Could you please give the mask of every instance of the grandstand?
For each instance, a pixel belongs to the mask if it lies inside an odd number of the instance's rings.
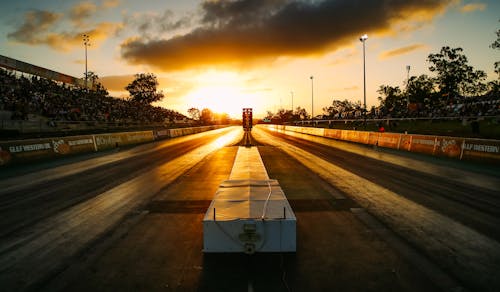
[[[90,90],[84,89],[84,80],[6,57],[0,55],[0,100],[0,130],[5,137],[20,133],[54,134],[52,132],[65,132],[106,131],[129,129],[141,129],[155,127],[167,127],[174,124],[179,127],[179,119],[185,123],[189,122],[184,115],[174,111],[109,96],[107,91],[99,85]]]

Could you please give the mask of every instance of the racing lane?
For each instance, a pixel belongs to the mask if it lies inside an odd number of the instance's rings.
[[[443,173],[439,176],[430,174],[414,169],[393,164],[380,159],[376,159],[320,144],[303,139],[276,132],[268,132],[271,134],[313,154],[342,168],[392,191],[393,192],[422,205],[437,211],[479,231],[484,234],[500,241],[500,200],[499,189],[494,190],[454,180],[448,177],[453,174]],[[486,179],[493,182],[493,184],[500,186],[500,177],[494,177],[485,175]]]
[[[72,262],[71,258],[86,248],[92,242],[110,230],[128,214],[146,201],[159,190],[202,159],[208,154],[241,136],[240,129],[232,127],[138,146],[100,157],[12,177],[1,181],[0,198],[1,233],[0,240],[0,280],[1,286],[19,290],[35,287]]]
[[[238,147],[225,147],[209,156],[156,195],[142,210],[143,217],[107,247],[97,248],[67,271],[43,287],[43,290],[86,291],[102,290],[111,291],[135,290],[148,291],[382,291],[438,291],[437,286],[418,269],[404,260],[390,245],[373,230],[360,221],[350,209],[360,206],[327,184],[315,174],[277,148],[255,141],[271,178],[279,178],[297,217],[297,253],[219,254],[203,254],[202,249],[202,219],[220,183],[228,178]]]
[[[105,165],[94,165],[85,160],[81,173],[99,168],[100,176],[106,176],[115,166],[119,176],[109,176],[109,185],[103,185],[99,177],[90,178],[80,185],[78,172],[68,175],[76,188],[81,188],[76,202],[62,192],[58,195],[65,197],[55,201],[60,210],[40,210],[40,222],[24,218],[24,224],[4,235],[0,242],[0,284],[12,290],[32,289],[46,291],[136,290],[151,291],[248,291],[252,290],[293,291],[315,290],[364,291],[431,291],[460,289],[459,284],[442,275],[437,267],[418,264],[423,256],[417,252],[408,254],[409,246],[384,226],[365,216],[362,206],[351,198],[349,193],[326,181],[287,153],[263,140],[252,140],[258,147],[270,177],[278,179],[297,217],[297,254],[258,254],[251,256],[240,254],[202,254],[202,218],[220,182],[229,176],[237,147],[223,145],[236,145],[234,137],[241,137],[243,133],[238,129],[211,133],[203,137],[188,139],[173,145],[165,142],[144,145],[116,153],[131,152],[115,160],[106,155]],[[351,166],[350,171],[361,177],[368,178],[372,175],[377,183],[379,168],[396,177],[380,182],[393,191],[405,192],[404,183],[389,184],[407,170],[381,161],[370,161],[376,166],[366,169],[362,166],[367,157],[356,157],[346,152],[319,145],[305,144],[298,140],[284,140],[309,150],[314,148],[322,159],[336,156],[339,160],[351,158],[365,173],[360,172]],[[34,191],[52,185],[34,177],[25,187]],[[50,209],[51,203],[36,199],[36,191],[32,202],[46,204],[43,209]],[[51,181],[65,182],[65,175],[53,175]],[[18,202],[12,201],[13,206],[32,206],[23,199]],[[236,133],[231,139],[219,140],[223,133]],[[6,192],[0,191],[0,198],[11,199]],[[23,195],[20,189],[10,187],[11,191]],[[426,179],[441,179],[423,174]],[[212,148],[206,148],[211,144],[217,144]],[[119,180],[120,175],[128,178]]]
[[[258,139],[279,148],[319,175],[332,186],[345,193],[397,234],[419,250],[424,255],[466,286],[473,290],[494,290],[500,288],[500,243],[494,236],[499,226],[482,225],[486,218],[490,218],[496,222],[500,221],[497,216],[486,208],[476,208],[480,206],[495,205],[498,201],[499,179],[497,167],[479,166],[465,163],[413,155],[402,152],[389,151],[307,135],[290,133],[291,136],[304,137],[299,140],[257,128],[254,135]],[[432,202],[426,205],[405,195],[413,188],[417,197],[421,186],[433,195],[429,198]],[[397,184],[390,184],[394,180],[398,181],[403,176],[402,187],[396,189]],[[480,218],[473,218],[467,217],[467,212],[476,212]],[[456,202],[474,200],[473,204],[462,204],[457,207]],[[454,211],[454,217],[444,214],[447,209]],[[419,183],[407,189],[406,184]],[[450,198],[446,192],[450,192],[457,197]],[[405,172],[410,172],[411,176],[404,177]],[[348,164],[354,164],[358,166],[350,168]],[[433,186],[437,186],[437,192],[432,190]],[[439,188],[441,183],[448,187]],[[317,142],[311,144],[309,140]],[[337,160],[330,158],[336,156]]]

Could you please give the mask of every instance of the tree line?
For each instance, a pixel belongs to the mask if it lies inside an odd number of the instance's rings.
[[[324,119],[332,118],[343,119],[360,118],[365,114],[371,117],[378,117],[390,115],[395,112],[401,115],[408,115],[415,111],[439,107],[460,100],[485,97],[490,99],[498,100],[500,91],[500,62],[495,62],[495,72],[498,76],[496,80],[486,82],[487,75],[484,71],[475,69],[468,63],[468,59],[461,48],[452,48],[444,45],[438,53],[432,53],[428,55],[429,71],[435,74],[434,78],[426,74],[409,77],[404,88],[388,85],[380,85],[377,91],[378,95],[379,107],[373,107],[365,113],[360,101],[354,102],[347,100],[333,100],[331,106],[323,107]],[[293,111],[281,109],[274,113],[269,110],[265,119],[277,122],[287,122],[308,119],[308,114],[305,109],[299,107]],[[497,40],[489,46],[495,50],[500,49],[500,30],[497,30]]]

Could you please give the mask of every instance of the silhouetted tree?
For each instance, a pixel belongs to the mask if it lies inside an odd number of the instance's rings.
[[[188,109],[188,114],[190,115],[193,120],[200,120],[200,116],[201,114],[199,109],[195,108],[192,108]]]
[[[499,28],[496,32],[497,38],[490,46],[493,49],[500,49],[500,30]],[[495,72],[499,75],[498,78],[499,80],[500,78],[500,61],[498,61],[494,63],[495,68]]]
[[[308,118],[308,114],[306,110],[304,108],[298,107],[297,107],[294,114],[294,117],[296,117],[301,120],[307,119]]]
[[[131,100],[145,104],[150,104],[154,102],[158,101],[164,98],[163,92],[157,92],[158,81],[155,75],[151,73],[141,73],[135,75],[135,79],[129,84],[124,88],[130,92]]]
[[[459,94],[466,95],[468,94],[473,95],[481,93],[486,89],[484,84],[482,82],[486,77],[485,72],[480,70],[474,70],[473,67],[468,65],[468,59],[463,53],[463,48],[452,48],[445,46],[440,51],[440,53],[429,55],[427,60],[431,63],[429,70],[437,73],[436,82],[440,90],[440,94],[452,96],[459,95]]]
[[[213,123],[214,116],[211,110],[207,108],[203,108],[205,109],[202,109],[200,117],[200,121],[205,125],[209,125]]]
[[[291,110],[279,109],[276,115],[278,116],[282,123],[287,122],[291,122],[293,118],[293,114]]]
[[[410,103],[424,103],[425,99],[430,97],[435,93],[434,86],[434,80],[428,76],[423,74],[419,76],[412,76],[409,80],[406,94],[409,96]]]
[[[346,99],[342,101],[340,100],[334,100],[332,101],[332,105],[328,107],[324,107],[323,110],[327,116],[328,115],[331,118],[336,117],[334,116],[338,114],[340,115],[343,113],[351,112],[356,109],[361,107],[360,104],[355,103]]]

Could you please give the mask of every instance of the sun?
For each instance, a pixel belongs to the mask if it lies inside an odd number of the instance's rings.
[[[233,72],[227,72],[211,71],[199,75],[196,79],[196,86],[191,92],[187,94],[186,99],[187,104],[190,108],[194,107],[199,109],[208,108],[216,113],[226,113],[235,118],[239,118],[242,112],[242,108],[249,107],[256,107],[258,98],[250,92],[249,92],[244,78]]]

